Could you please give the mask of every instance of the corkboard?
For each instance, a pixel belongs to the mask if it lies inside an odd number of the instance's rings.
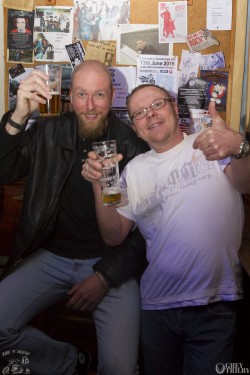
[[[227,113],[221,113],[222,117],[226,119],[227,122],[229,122],[230,113],[229,109],[231,105],[232,75],[233,72],[232,65],[234,57],[235,29],[235,22],[236,4],[238,0],[233,0],[233,6],[232,29],[231,31],[213,31],[213,33],[218,40],[220,44],[219,46],[213,46],[201,51],[202,54],[206,54],[221,51],[225,52],[224,53],[226,64],[226,68],[229,72],[229,83],[227,101]],[[130,22],[140,24],[158,24],[158,0],[130,0],[130,5],[131,9],[130,14]],[[188,34],[189,34],[206,27],[206,0],[193,0],[191,5],[188,5]],[[7,63],[7,52],[6,48],[7,44],[7,29],[5,32],[5,46],[4,50],[5,52],[4,56],[6,64],[5,79],[5,85],[6,89],[5,91],[7,94],[8,80],[8,67],[15,64],[11,63]],[[188,50],[188,47],[186,43],[174,44],[173,50],[173,54],[178,56],[180,61],[181,53],[183,49]],[[53,0],[56,4],[55,5],[60,6],[64,5],[73,6],[73,0]],[[33,5],[37,6],[50,5],[52,0],[47,0],[35,0]],[[4,24],[7,24],[7,9],[4,9]],[[8,107],[8,98],[6,94],[5,103],[6,111]],[[83,44],[86,49],[87,46],[87,42],[84,41]],[[31,67],[33,65],[29,64],[27,66]],[[115,64],[115,57],[114,59],[114,66]]]
[[[202,54],[214,53],[220,51],[224,52],[226,66],[225,70],[229,70],[229,83],[227,101],[227,113],[221,113],[222,117],[228,122],[230,121],[230,111],[232,87],[232,66],[234,54],[235,19],[236,7],[236,0],[233,0],[233,6],[232,29],[231,31],[213,31],[213,33],[220,43],[219,47],[215,45],[201,51]],[[152,23],[150,24],[158,23],[158,0],[147,0],[147,2],[139,0],[131,0],[131,23]],[[188,34],[194,33],[196,31],[206,27],[206,0],[193,0],[192,5],[188,5]],[[179,63],[181,55],[183,49],[188,50],[187,43],[179,43],[174,45],[173,52],[174,55],[179,57]]]

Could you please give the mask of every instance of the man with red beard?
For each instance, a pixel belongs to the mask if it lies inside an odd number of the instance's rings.
[[[81,171],[83,162],[91,148],[92,142],[116,138],[118,151],[124,155],[123,163],[119,166],[122,170],[127,162],[136,155],[147,150],[148,146],[135,133],[128,125],[122,123],[111,110],[111,106],[114,94],[110,72],[104,64],[94,60],[89,60],[77,66],[72,75],[71,90],[71,102],[74,112],[65,113],[58,117],[40,119],[25,131],[26,124],[30,114],[38,110],[39,104],[50,98],[49,89],[46,83],[47,76],[41,71],[34,70],[29,77],[21,81],[17,95],[16,109],[12,113],[8,112],[2,118],[0,130],[0,183],[5,183],[28,176],[24,195],[21,220],[11,256],[0,285],[0,352],[23,350],[29,353],[29,368],[32,374],[40,375],[85,374],[89,367],[88,362],[80,363],[78,350],[72,344],[56,341],[27,325],[30,319],[45,308],[64,297],[68,298],[67,307],[82,311],[91,310],[95,322],[98,340],[98,374],[103,375],[130,375],[138,373],[137,361],[140,321],[140,297],[137,282],[134,277],[145,260],[145,243],[138,231],[134,231],[122,245],[111,249],[102,242],[96,219],[94,197],[91,184],[82,178]]]

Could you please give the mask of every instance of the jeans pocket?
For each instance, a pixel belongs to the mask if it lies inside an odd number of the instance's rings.
[[[235,317],[237,313],[238,301],[218,301],[220,302],[215,302],[208,305],[208,309],[209,313],[215,316],[217,315],[219,317]]]

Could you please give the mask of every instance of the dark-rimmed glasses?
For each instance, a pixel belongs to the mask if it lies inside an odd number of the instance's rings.
[[[148,107],[142,108],[134,112],[134,113],[131,117],[132,122],[134,119],[139,120],[145,117],[147,113],[147,109],[150,108],[156,111],[163,107],[166,103],[167,102],[173,102],[173,100],[168,98],[160,98],[151,103]]]

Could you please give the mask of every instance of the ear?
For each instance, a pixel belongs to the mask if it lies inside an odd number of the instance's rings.
[[[112,104],[115,96],[115,90],[116,89],[112,88],[111,99],[112,97]]]
[[[72,104],[72,90],[70,86],[69,93],[70,101]]]
[[[178,110],[178,106],[176,101],[174,102],[173,103],[173,108],[177,116],[177,119],[179,117]]]
[[[134,130],[138,137],[139,137],[138,133],[134,124],[133,122],[131,125],[131,126],[133,130]]]

